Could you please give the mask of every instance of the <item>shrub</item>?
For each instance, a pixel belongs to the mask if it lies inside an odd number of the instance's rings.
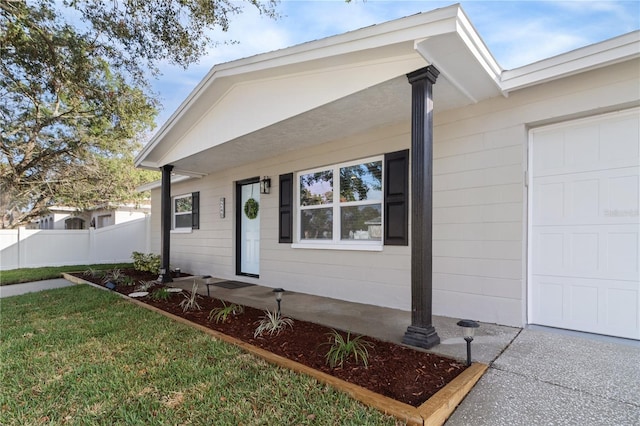
[[[161,265],[161,256],[151,253],[146,254],[139,252],[133,252],[132,254],[133,264],[135,269],[142,272],[148,272],[154,274],[159,274]]]
[[[288,326],[293,328],[293,320],[287,317],[283,317],[276,312],[272,312],[268,310],[266,310],[264,315],[258,323],[258,327],[256,329],[254,333],[254,338],[257,337],[262,336],[262,334],[266,332],[270,335],[277,335]]]
[[[193,311],[198,310],[202,310],[196,299],[200,296],[197,293],[198,284],[194,281],[190,295],[183,294],[184,300],[178,305],[183,308],[183,312]]]
[[[347,334],[345,339],[338,331],[334,330],[329,335],[331,340],[327,343],[331,346],[325,357],[327,362],[332,368],[338,366],[342,367],[345,361],[352,357],[353,357],[356,363],[362,362],[366,368],[368,365],[368,349],[373,347],[373,344],[364,340],[362,334],[352,339],[350,333]]]
[[[244,312],[244,308],[242,305],[234,304],[227,305],[223,300],[223,307],[215,308],[210,311],[208,318],[209,321],[214,321],[217,323],[221,322],[225,323],[230,316],[236,316],[241,314]]]

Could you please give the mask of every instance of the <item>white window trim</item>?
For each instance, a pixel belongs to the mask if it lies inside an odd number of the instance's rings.
[[[344,240],[340,238],[341,233],[340,206],[346,207],[362,205],[381,204],[381,225],[384,230],[384,156],[375,156],[303,170],[296,173],[294,177],[295,193],[295,214],[296,220],[295,239],[290,248],[302,249],[340,250],[361,251],[382,251],[384,246],[383,239],[370,241],[366,240]],[[382,185],[380,202],[373,202],[369,200],[361,200],[349,202],[335,203],[336,194],[340,195],[339,169],[345,167],[377,161],[382,162],[382,174],[381,179]],[[332,170],[334,174],[334,199],[331,203],[304,207],[300,205],[300,175]],[[333,208],[333,235],[338,237],[331,240],[306,240],[301,237],[301,214],[302,210],[320,209],[318,208]]]
[[[188,212],[176,213],[175,208],[175,203],[177,199],[186,198],[192,198],[192,194],[191,193],[185,194],[172,197],[171,202],[172,202],[171,206],[172,212],[172,226],[171,233],[192,233],[192,226],[188,227],[176,227],[176,215],[188,215],[186,214],[193,215],[193,204],[192,205],[192,210]],[[193,203],[193,198],[191,202]]]

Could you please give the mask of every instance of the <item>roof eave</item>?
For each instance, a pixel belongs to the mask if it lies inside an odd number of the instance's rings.
[[[414,28],[442,21],[448,21],[458,18],[461,8],[458,3],[447,7],[375,25],[306,43],[221,64],[215,65],[187,97],[138,154],[135,159],[136,167],[149,168],[151,163],[158,163],[153,161],[149,161],[149,157],[160,144],[165,143],[167,137],[173,128],[201,98],[211,85],[224,79],[232,79],[247,73],[264,71],[273,68],[326,58],[339,54],[349,53],[359,50],[358,42],[377,37],[380,41],[380,46],[393,43],[395,40],[383,40],[382,37],[393,33],[409,31]]]
[[[558,79],[640,57],[640,31],[635,31],[605,41],[587,46],[521,67],[503,72],[500,84],[505,94],[514,91],[539,84]]]

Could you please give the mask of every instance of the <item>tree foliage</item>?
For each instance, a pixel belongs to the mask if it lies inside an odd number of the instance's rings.
[[[172,0],[126,0],[122,1],[68,0],[61,2],[39,0],[31,2],[22,1],[0,2],[0,202],[2,213],[2,227],[14,227],[42,214],[51,204],[65,204],[81,208],[105,202],[135,201],[139,196],[134,187],[157,177],[154,173],[134,170],[132,158],[153,125],[157,104],[147,80],[158,73],[158,64],[163,61],[185,66],[197,60],[213,42],[206,31],[213,28],[228,29],[231,16],[241,12],[242,4],[230,0],[194,1]],[[275,17],[275,1],[263,3],[256,0],[246,0],[262,13]]]

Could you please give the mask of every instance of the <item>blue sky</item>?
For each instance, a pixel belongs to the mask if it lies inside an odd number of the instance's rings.
[[[220,45],[187,70],[167,65],[161,67],[163,74],[153,82],[153,88],[160,96],[162,107],[156,124],[162,125],[214,65],[310,41],[450,5],[454,2],[432,1],[399,1],[353,0],[350,4],[340,0],[282,0],[278,7],[281,18],[276,21],[259,15],[248,5],[243,14],[233,17],[228,33],[214,33],[215,40],[236,40],[238,44]],[[584,0],[562,1],[495,1],[474,0],[460,2],[472,23],[502,68],[513,69],[552,56],[636,30],[640,28],[640,1],[590,1]]]

